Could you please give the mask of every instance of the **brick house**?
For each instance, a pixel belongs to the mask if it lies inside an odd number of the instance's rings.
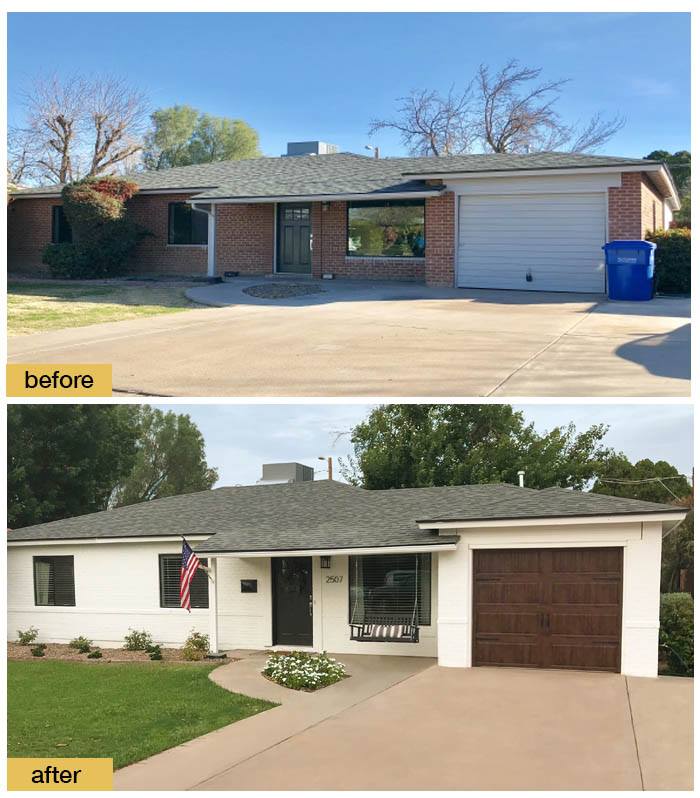
[[[346,153],[317,154],[325,150],[315,141],[309,154],[195,165],[133,175],[141,190],[128,202],[129,213],[154,234],[140,245],[131,265],[132,273],[212,276],[289,274],[420,281],[436,286],[594,292],[605,291],[605,274],[601,247],[607,240],[643,238],[647,230],[667,227],[679,205],[676,189],[665,164],[646,160],[566,153],[465,155],[436,158],[374,158]],[[11,272],[41,273],[41,252],[47,243],[70,240],[70,230],[60,208],[60,186],[17,190],[9,203],[8,260]]]

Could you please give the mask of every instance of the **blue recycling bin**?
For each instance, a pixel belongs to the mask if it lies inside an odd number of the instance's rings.
[[[607,275],[608,295],[611,300],[642,301],[650,301],[654,295],[654,252],[657,244],[641,240],[617,240],[606,243],[603,247],[605,252]]]

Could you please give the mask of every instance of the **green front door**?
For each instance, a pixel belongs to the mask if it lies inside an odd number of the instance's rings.
[[[291,203],[286,203],[278,205],[278,238],[277,271],[284,273],[311,273],[311,206],[307,204]]]

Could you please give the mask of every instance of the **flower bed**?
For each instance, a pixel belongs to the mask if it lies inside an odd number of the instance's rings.
[[[150,662],[149,654],[144,651],[130,651],[123,648],[105,648],[101,649],[103,657],[99,659],[88,659],[87,653],[83,653],[65,644],[46,644],[43,660],[63,660],[82,661],[98,663],[119,662]],[[10,642],[8,646],[8,658],[14,660],[31,660],[35,659],[31,652],[32,646]],[[183,663],[187,662],[182,649],[162,648],[162,657],[163,661]],[[211,661],[202,660],[207,664],[211,665]],[[235,660],[228,659],[223,662],[230,662]]]
[[[297,690],[312,691],[334,684],[347,676],[345,666],[325,653],[317,654],[308,654],[303,652],[293,651],[288,653],[272,654],[268,659],[262,672],[264,676],[282,686]]]

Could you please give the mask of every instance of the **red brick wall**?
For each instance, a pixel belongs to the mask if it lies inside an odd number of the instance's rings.
[[[425,280],[428,285],[439,286],[454,286],[455,238],[455,198],[453,193],[447,192],[439,196],[426,199],[426,245]]]
[[[643,173],[621,173],[621,188],[608,188],[608,214],[609,218],[608,233],[608,240],[625,239],[643,239],[647,231],[663,225],[663,210],[661,198],[654,186]]]
[[[246,274],[272,273],[274,265],[274,243],[275,205],[272,203],[260,204],[224,204],[217,207],[216,226],[217,230],[216,269],[218,275],[222,275],[224,271],[236,271]]]
[[[61,204],[60,198],[37,198],[31,199],[12,200],[8,205],[8,271],[12,273],[29,273],[44,274],[48,273],[48,267],[41,262],[42,251],[46,245],[51,242],[52,226],[52,206]]]
[[[154,195],[140,194],[128,201],[127,210],[133,220],[144,226],[154,234],[143,240],[137,248],[128,269],[132,273],[146,274],[150,273],[188,275],[204,275],[207,269],[207,248],[200,246],[189,247],[168,245],[168,203],[187,200],[190,194],[176,194]],[[38,198],[34,199],[15,199],[8,205],[8,271],[41,274],[49,273],[47,267],[41,263],[41,254],[46,244],[51,243],[51,206],[61,204],[60,198]]]

